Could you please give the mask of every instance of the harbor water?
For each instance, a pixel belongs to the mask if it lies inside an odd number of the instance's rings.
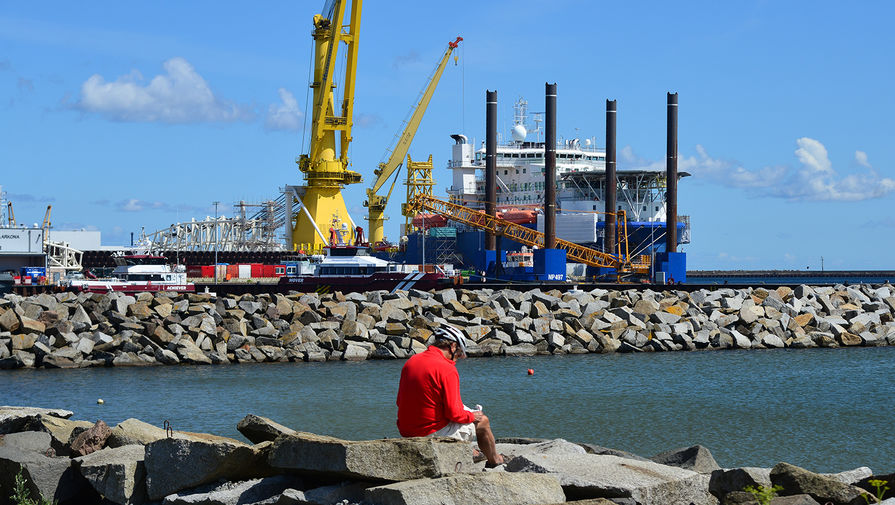
[[[690,352],[468,359],[458,363],[464,400],[468,405],[482,404],[497,436],[560,438],[623,450],[647,457],[666,450],[699,444],[709,447],[721,467],[771,466],[783,460],[819,472],[835,472],[866,465],[877,473],[895,472],[895,445],[890,434],[895,412],[895,347],[872,348]],[[240,419],[252,412],[296,429],[351,439],[397,437],[395,400],[402,361],[370,361],[356,363],[312,363],[4,371],[0,376],[0,404],[63,408],[75,412],[73,419],[103,420],[112,426],[130,416],[161,427],[167,419],[176,430],[208,432],[243,439],[235,428]]]

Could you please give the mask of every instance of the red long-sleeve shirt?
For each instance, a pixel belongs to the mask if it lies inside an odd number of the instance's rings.
[[[398,413],[397,423],[400,434],[405,437],[426,436],[444,427],[450,422],[465,424],[475,421],[473,413],[464,409],[459,386],[459,376],[454,361],[447,359],[439,348],[431,346],[424,352],[413,356],[404,364],[401,374],[397,399]]]

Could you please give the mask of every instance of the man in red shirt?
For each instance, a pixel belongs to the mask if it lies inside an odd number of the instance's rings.
[[[503,456],[497,453],[495,442],[488,418],[480,410],[470,410],[464,406],[460,395],[459,376],[455,364],[456,359],[465,357],[466,343],[462,333],[456,328],[445,326],[434,331],[435,341],[425,352],[413,356],[403,365],[397,398],[398,414],[397,424],[402,437],[431,436],[444,436],[470,441],[474,434],[479,447],[486,458],[488,467],[494,467],[504,463]]]

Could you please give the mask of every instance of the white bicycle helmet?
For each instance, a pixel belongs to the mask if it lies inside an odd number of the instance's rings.
[[[466,356],[467,347],[465,338],[460,330],[452,326],[447,325],[435,329],[433,333],[436,340],[445,340],[458,343],[460,356]]]

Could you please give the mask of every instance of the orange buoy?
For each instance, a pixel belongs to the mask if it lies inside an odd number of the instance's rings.
[[[527,374],[529,375],[533,375],[534,374],[534,370],[530,368],[527,370]]]

